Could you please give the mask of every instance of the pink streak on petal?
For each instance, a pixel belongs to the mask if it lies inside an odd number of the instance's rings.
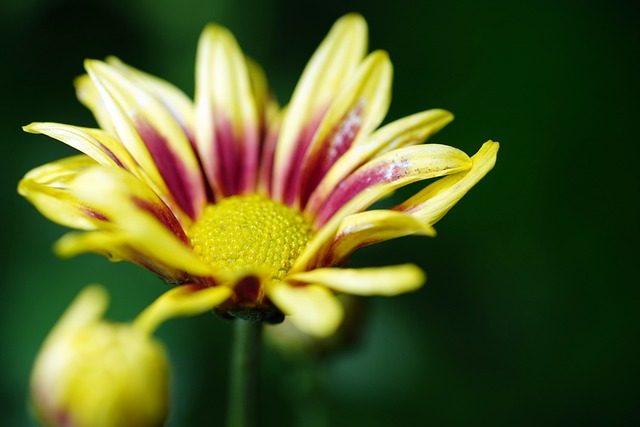
[[[205,188],[204,188],[206,199],[209,203],[214,203],[215,199],[213,190],[204,172],[204,168],[201,153],[199,152],[194,131],[191,127],[189,127],[183,116],[181,116],[179,111],[175,109],[173,104],[170,102],[165,102],[164,99],[160,98],[159,99],[174,118],[187,138],[196,157],[199,165],[201,180]]]
[[[266,191],[268,196],[272,196],[273,186],[273,167],[274,159],[279,133],[279,129],[270,129],[263,138],[263,144],[261,148],[260,159],[260,167],[258,180]]]
[[[136,121],[136,129],[147,147],[158,169],[174,198],[182,210],[191,218],[195,219],[197,215],[196,208],[193,203],[196,199],[197,185],[190,176],[192,171],[188,171],[186,167],[178,155],[173,152],[169,146],[165,138],[161,135],[147,122],[141,119]]]
[[[301,131],[296,142],[293,147],[289,161],[285,167],[283,189],[283,202],[293,207],[299,191],[302,168],[301,166],[303,159],[320,124],[326,113],[327,108],[323,108],[315,114],[315,115]]]
[[[204,171],[205,171],[203,162],[202,155],[199,150],[197,145],[194,132],[191,129],[184,127],[181,128],[187,137],[198,162],[200,172],[201,180],[204,186],[205,195],[207,202],[211,203],[215,203],[215,198],[212,186],[210,184]]]
[[[240,172],[239,193],[254,193],[256,186],[256,181],[258,166],[258,162],[260,146],[258,133],[256,128],[245,124],[244,137],[241,156],[242,168]]]
[[[163,203],[160,200],[157,205],[146,200],[134,197],[133,202],[141,209],[151,214],[173,234],[184,243],[188,245],[189,241],[181,225],[170,209]]]
[[[115,155],[112,151],[108,149],[108,148],[98,141],[96,141],[96,145],[110,158],[113,160],[116,165],[126,170],[127,170],[122,163]]]
[[[404,161],[389,163],[383,163],[370,168],[355,172],[339,184],[336,188],[330,195],[318,213],[316,220],[316,227],[322,226],[345,204],[357,195],[366,189],[374,185],[392,182],[406,175],[408,165],[408,161]]]
[[[86,207],[81,207],[82,212],[88,216],[95,219],[102,221],[106,221],[106,222],[110,221],[108,217],[101,213],[93,210],[93,209]]]
[[[365,102],[362,98],[351,110],[347,112],[330,132],[322,143],[321,147],[314,156],[307,156],[303,173],[303,178],[301,182],[301,209],[305,206],[308,201],[311,194],[334,163],[350,148],[362,125],[362,117],[365,106]]]
[[[188,140],[191,146],[194,151],[197,151],[197,146],[194,131],[189,128],[185,127],[181,123],[180,126]]]
[[[215,122],[215,147],[214,154],[216,158],[212,160],[217,163],[218,175],[218,180],[221,190],[225,196],[237,194],[238,190],[239,159],[237,143],[231,122],[227,119],[217,119]]]

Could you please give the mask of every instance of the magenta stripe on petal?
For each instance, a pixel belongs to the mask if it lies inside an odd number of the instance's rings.
[[[146,200],[134,197],[133,201],[135,205],[152,215],[170,231],[185,244],[190,243],[182,227],[170,209],[160,201],[161,204],[155,204]]]
[[[224,195],[228,196],[237,194],[238,190],[239,168],[237,144],[232,125],[228,119],[217,119],[214,127],[216,148],[215,159],[212,160],[217,163],[217,168],[219,172],[218,183]]]
[[[136,129],[147,147],[157,167],[173,197],[183,211],[194,220],[197,214],[194,204],[195,194],[198,190],[190,180],[190,173],[185,166],[179,156],[172,151],[165,138],[156,131],[150,124],[143,120],[136,120]]]
[[[326,108],[322,108],[315,116],[301,131],[292,149],[292,152],[283,175],[284,180],[283,185],[283,202],[289,205],[293,205],[299,190],[302,169],[301,165],[305,155],[316,132],[326,112]]]
[[[316,219],[316,226],[319,227],[325,224],[339,209],[362,191],[374,185],[388,183],[401,178],[407,173],[409,163],[408,159],[403,161],[390,163],[383,163],[371,168],[355,172],[339,184],[327,199],[325,203],[321,208]]]
[[[189,141],[190,145],[195,153],[198,153],[196,139],[195,135],[192,129],[189,128],[180,124],[180,126],[183,132]]]
[[[179,123],[192,148],[199,166],[201,180],[205,188],[204,188],[206,200],[210,203],[214,203],[215,199],[214,192],[212,187],[208,181],[205,173],[205,169],[203,161],[202,156],[198,148],[195,135],[192,129],[189,128],[180,123]]]
[[[244,143],[242,147],[242,152],[241,156],[242,160],[242,169],[240,172],[239,193],[255,192],[256,180],[258,168],[258,162],[260,146],[258,136],[254,129],[247,127],[244,133]]]
[[[300,199],[300,205],[303,209],[310,196],[324,176],[333,165],[351,146],[362,125],[362,117],[365,106],[365,102],[362,98],[351,110],[347,112],[321,143],[320,148],[313,156],[306,156],[304,169],[301,182]]]
[[[264,188],[267,192],[269,196],[272,196],[273,186],[273,168],[275,152],[280,129],[272,129],[263,134],[263,145],[259,148],[261,149],[260,156],[260,168],[258,180],[264,184]]]
[[[102,221],[110,221],[108,217],[107,217],[103,214],[87,207],[81,207],[82,212],[88,216],[95,219]]]
[[[213,128],[214,140],[213,158],[207,160],[214,165],[215,176],[210,178],[216,181],[210,184],[224,196],[228,196],[250,192],[255,190],[260,144],[258,129],[250,124],[238,133],[229,119],[218,114]]]
[[[116,165],[126,170],[126,169],[121,161],[116,157],[114,153],[101,143],[99,141],[95,141],[96,145],[112,160],[113,160]]]

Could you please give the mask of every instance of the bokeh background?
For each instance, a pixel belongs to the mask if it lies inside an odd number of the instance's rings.
[[[86,283],[105,283],[113,296],[109,317],[116,320],[129,320],[167,287],[151,274],[126,263],[115,264],[92,254],[59,261],[51,252],[51,244],[66,230],[47,221],[15,193],[16,183],[29,168],[73,153],[72,150],[48,138],[21,133],[20,126],[32,121],[53,121],[94,127],[93,117],[75,100],[72,79],[81,73],[83,59],[111,55],[172,82],[191,95],[198,33],[211,20],[231,28],[245,51],[262,63],[281,103],[287,102],[302,68],[335,19],[349,11],[362,12],[370,25],[370,48],[388,50],[395,65],[394,96],[388,120],[433,107],[448,108],[457,119],[431,141],[453,145],[473,154],[487,138],[502,142],[497,167],[437,225],[437,239],[407,238],[369,248],[353,258],[354,265],[416,262],[430,274],[428,284],[420,292],[395,298],[374,298],[367,302],[368,316],[359,344],[322,362],[318,374],[324,383],[324,398],[317,400],[316,415],[323,411],[327,426],[498,426],[632,425],[638,421],[638,4],[625,1],[4,0],[0,6],[2,284],[0,288],[2,425],[35,425],[27,413],[28,372],[42,340],[72,298]],[[211,315],[167,322],[157,334],[167,345],[173,362],[173,409],[169,427],[223,425],[231,325]],[[260,425],[320,425],[321,416],[298,415],[307,378],[276,351],[266,347],[262,366]]]

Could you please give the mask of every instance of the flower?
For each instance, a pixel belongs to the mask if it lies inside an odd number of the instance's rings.
[[[33,406],[40,419],[48,426],[113,427],[125,425],[135,427],[153,427],[164,425],[168,411],[168,362],[163,346],[151,337],[153,330],[167,318],[185,315],[194,315],[210,309],[212,301],[217,302],[219,293],[230,294],[229,289],[215,288],[196,292],[188,286],[177,287],[164,294],[149,307],[131,324],[106,322],[102,317],[108,305],[108,295],[102,287],[94,285],[84,289],[65,312],[45,341],[35,363],[31,380]]]
[[[83,154],[53,162],[30,171],[19,184],[19,192],[51,220],[82,231],[68,233],[58,241],[54,250],[63,257],[86,252],[102,253],[114,260],[127,260],[147,268],[171,283],[228,288],[232,293],[218,302],[218,314],[272,322],[282,321],[283,313],[304,332],[321,336],[331,335],[344,315],[335,293],[362,295],[393,295],[418,289],[426,278],[416,265],[355,269],[342,268],[356,249],[378,242],[411,234],[434,236],[433,225],[494,166],[498,145],[490,140],[471,158],[458,149],[444,145],[421,143],[452,120],[452,113],[439,109],[427,110],[380,126],[390,103],[392,67],[387,54],[379,50],[366,55],[367,27],[363,17],[350,13],[337,21],[308,63],[287,107],[280,109],[268,90],[265,76],[258,65],[243,54],[230,32],[214,24],[206,27],[199,42],[196,65],[196,93],[194,102],[171,84],[137,70],[113,58],[85,61],[86,74],[76,81],[78,97],[94,113],[101,130],[53,123],[35,123],[25,127],[28,132],[45,134],[80,150]],[[440,177],[404,202],[386,209],[368,209],[377,201],[406,184]]]

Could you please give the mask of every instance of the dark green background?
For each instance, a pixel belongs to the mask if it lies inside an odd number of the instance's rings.
[[[417,293],[389,299],[370,298],[370,316],[360,346],[329,361],[325,373],[328,419],[331,426],[429,425],[434,426],[505,426],[632,425],[638,401],[638,204],[638,7],[624,1],[411,1],[326,2],[277,1],[135,1],[3,1],[0,11],[2,109],[1,113],[2,281],[0,305],[3,426],[32,425],[25,408],[29,371],[39,345],[54,322],[82,286],[95,281],[107,285],[112,294],[111,319],[128,320],[167,287],[151,274],[126,263],[113,264],[95,255],[60,261],[50,252],[51,243],[66,230],[47,221],[14,192],[18,179],[32,167],[73,153],[59,142],[20,132],[20,126],[36,120],[94,126],[93,118],[75,99],[71,80],[82,72],[82,60],[115,54],[130,64],[167,79],[192,94],[196,41],[205,23],[213,20],[231,28],[245,51],[263,64],[281,102],[286,102],[305,63],[334,20],[347,11],[359,11],[369,20],[371,48],[388,50],[395,65],[394,94],[389,120],[428,108],[441,107],[456,113],[456,120],[432,140],[475,152],[487,138],[502,142],[496,168],[437,225],[438,238],[408,238],[373,247],[354,257],[357,265],[416,262],[429,273],[429,283]],[[213,315],[167,322],[159,331],[174,363],[174,412],[169,426],[219,426],[223,421],[230,326]],[[275,352],[266,349],[262,383],[261,426],[292,425],[295,378]]]

